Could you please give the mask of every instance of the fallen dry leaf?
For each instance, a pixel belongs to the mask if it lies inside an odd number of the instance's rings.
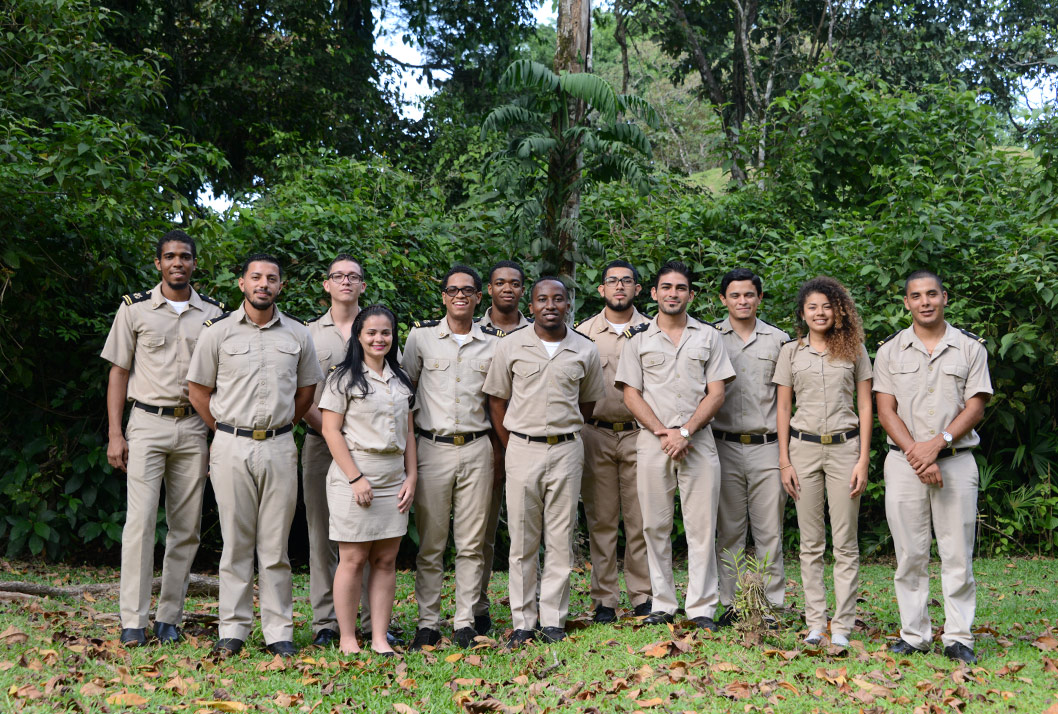
[[[449,655],[445,657],[444,661],[450,663],[454,663],[458,661],[463,658],[463,654],[458,652]]]
[[[97,696],[102,694],[105,692],[105,688],[94,682],[87,682],[81,686],[79,691],[84,696]]]
[[[8,691],[9,696],[16,699],[27,699],[34,700],[44,697],[43,693],[33,685],[26,685],[20,686],[16,685],[12,685]]]
[[[247,705],[240,702],[225,700],[195,700],[195,703],[218,711],[227,712],[242,712],[247,710]]]
[[[123,691],[107,697],[106,702],[111,705],[128,706],[140,706],[148,702],[147,698],[133,692]]]
[[[467,701],[463,702],[463,709],[470,714],[479,714],[483,712],[500,711],[504,711],[506,708],[502,702],[491,697],[478,701]]]
[[[4,630],[0,635],[0,644],[17,644],[26,643],[28,640],[28,635],[13,625],[11,625]]]
[[[647,700],[636,700],[635,703],[638,706],[645,708],[652,708],[660,705],[664,703],[663,699],[659,697],[655,697]]]
[[[1052,636],[1048,635],[1042,635],[1032,642],[1032,646],[1044,651],[1052,651],[1058,648],[1058,640]],[[0,635],[0,639],[2,639],[2,635]]]
[[[419,711],[404,703],[397,702],[393,704],[393,709],[399,714],[419,714]]]

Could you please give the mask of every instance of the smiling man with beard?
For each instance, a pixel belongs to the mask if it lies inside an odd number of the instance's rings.
[[[154,564],[154,544],[160,488],[165,483],[167,537],[154,630],[160,643],[178,642],[190,569],[200,541],[201,506],[207,466],[207,428],[189,402],[186,374],[204,320],[221,315],[223,305],[194,291],[189,282],[197,264],[195,241],[181,230],[169,231],[157,241],[155,265],[163,280],[151,290],[123,296],[101,356],[111,363],[107,394],[110,437],[107,454],[110,465],[127,473],[127,512],[122,537],[120,611],[122,627],[121,642],[128,647],[145,644]],[[122,433],[122,419],[126,400],[133,401],[127,432]]]
[[[303,323],[279,311],[274,303],[282,288],[282,272],[276,257],[257,253],[246,260],[238,284],[245,297],[239,309],[207,322],[197,346],[188,376],[191,401],[209,427],[217,431],[210,452],[210,475],[218,506],[223,544],[220,566],[219,637],[213,651],[223,656],[238,654],[253,629],[253,576],[255,551],[258,560],[262,630],[267,650],[284,658],[297,653],[293,640],[292,581],[286,545],[296,505],[297,481],[297,452],[291,428],[312,405],[316,384],[323,379],[310,333]]]

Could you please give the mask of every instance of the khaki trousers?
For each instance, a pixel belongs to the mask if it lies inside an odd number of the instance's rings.
[[[312,629],[315,634],[324,629],[338,630],[332,595],[333,579],[338,560],[337,544],[329,539],[329,511],[326,493],[327,475],[332,459],[325,440],[321,437],[308,434],[305,438],[301,456],[303,493],[309,545],[309,594],[312,611]]]
[[[642,510],[654,610],[675,615],[678,605],[672,563],[671,533],[673,525],[675,491],[679,489],[684,527],[688,548],[688,581],[685,604],[687,618],[714,617],[718,602],[718,587],[715,545],[715,533],[720,487],[720,468],[711,429],[705,428],[691,436],[692,448],[681,462],[675,462],[662,452],[659,439],[647,429],[641,429],[637,441],[637,463],[639,499]]]
[[[859,497],[853,499],[849,497],[852,471],[859,457],[859,436],[841,444],[821,445],[790,438],[790,458],[800,482],[800,498],[795,502],[800,536],[801,577],[805,600],[805,621],[810,630],[827,631],[826,592],[824,580],[825,523],[824,498],[828,505],[833,543],[835,607],[830,633],[849,635],[855,624],[858,583],[859,559],[857,530],[858,526]]]
[[[257,554],[262,633],[266,644],[293,640],[291,571],[287,551],[289,533],[296,506],[297,450],[291,433],[259,441],[223,432],[216,432],[210,454],[211,479],[218,504],[223,546],[220,564],[219,637],[247,640],[253,629],[253,583],[255,550]]]
[[[572,539],[577,517],[577,505],[584,459],[583,444],[580,438],[553,445],[527,442],[519,437],[511,436],[506,455],[508,525],[511,539],[509,585],[509,597],[513,628],[527,630],[546,627],[564,628],[569,608],[570,576],[573,562]],[[544,544],[544,561],[539,591],[539,608],[536,599],[540,543]]]
[[[191,567],[199,545],[202,503],[207,467],[207,427],[198,416],[178,418],[153,414],[133,407],[126,430],[129,453],[127,468],[127,512],[122,534],[120,591],[120,615],[123,628],[144,628],[148,626],[154,564],[154,549],[160,491],[164,482],[167,533],[160,591],[154,621],[177,625],[182,623],[183,608]]]
[[[771,604],[782,607],[785,594],[785,576],[782,546],[783,515],[787,497],[782,485],[779,468],[778,444],[744,444],[717,440],[716,445],[721,471],[720,502],[717,519],[717,550],[720,602],[726,606],[733,604],[737,582],[734,555],[745,548],[747,532],[751,528],[757,562],[766,562],[766,596]]]
[[[616,432],[588,424],[580,431],[584,442],[585,463],[581,491],[589,534],[591,565],[591,597],[593,607],[604,606],[616,609],[620,601],[620,588],[617,565],[618,526],[623,515],[625,535],[625,581],[632,607],[651,599],[651,591],[642,518],[637,488],[636,451],[637,431]]]
[[[482,547],[482,557],[483,565],[482,574],[475,603],[473,609],[473,616],[489,616],[490,604],[488,589],[491,579],[495,554],[495,545],[502,506],[505,502],[504,493],[505,484],[500,484],[493,487],[486,520],[485,532]],[[511,440],[519,438],[514,436]]]
[[[972,626],[976,604],[976,588],[972,565],[979,477],[978,467],[970,451],[937,460],[943,479],[943,487],[929,486],[921,483],[903,453],[890,450],[884,464],[886,515],[893,537],[897,561],[894,583],[901,617],[901,637],[916,648],[930,649],[932,641],[932,629],[928,610],[929,594],[928,566],[931,544],[931,521],[941,561],[941,580],[944,599],[945,620],[942,641],[946,647],[958,642],[973,648]]]
[[[473,626],[473,607],[478,597],[483,568],[482,551],[493,488],[493,450],[489,438],[479,438],[461,446],[439,443],[423,437],[417,437],[418,478],[415,496],[415,519],[420,541],[416,564],[415,594],[418,605],[418,627],[438,630],[441,617],[441,591],[444,575],[444,558],[451,520],[456,550],[455,569],[455,611],[453,630]]]

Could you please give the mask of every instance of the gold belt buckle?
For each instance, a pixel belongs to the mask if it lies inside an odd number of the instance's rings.
[[[748,445],[752,443],[752,436],[748,434],[740,434],[739,439],[740,443]]]
[[[466,442],[465,435],[455,435],[453,438],[453,444],[459,446],[463,446]]]
[[[256,429],[252,431],[252,438],[255,440],[265,440],[267,437],[267,430],[261,429]]]
[[[173,415],[177,418],[183,418],[186,414],[186,407],[176,407],[173,411]]]
[[[824,445],[828,445],[832,444],[833,440],[833,436],[830,434],[824,434],[820,436],[820,443]]]
[[[550,435],[546,437],[548,446],[549,445],[554,445],[558,443],[558,436],[554,435]]]
[[[621,422],[613,424],[612,430],[615,432],[620,432],[624,431],[625,427],[625,423]]]

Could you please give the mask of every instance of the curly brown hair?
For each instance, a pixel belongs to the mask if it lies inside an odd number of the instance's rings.
[[[824,295],[833,307],[835,316],[834,324],[825,335],[827,350],[833,360],[841,360],[855,363],[860,355],[864,341],[864,333],[861,320],[851,296],[845,286],[835,279],[823,275],[804,282],[799,289],[795,314],[799,341],[805,337],[807,324],[804,318],[804,306],[809,295],[816,293]]]

